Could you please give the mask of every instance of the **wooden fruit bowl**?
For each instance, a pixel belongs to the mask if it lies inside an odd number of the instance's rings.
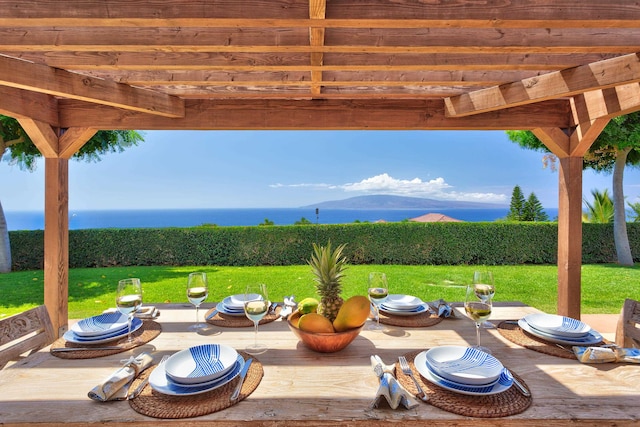
[[[312,350],[324,353],[330,353],[340,351],[346,347],[357,337],[364,326],[364,324],[356,328],[341,332],[329,333],[314,333],[301,330],[296,326],[301,314],[297,310],[288,317],[288,324],[293,333],[303,342],[303,344]]]

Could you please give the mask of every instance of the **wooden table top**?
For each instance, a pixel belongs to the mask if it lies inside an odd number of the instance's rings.
[[[225,410],[190,419],[161,420],[138,414],[125,401],[98,403],[87,398],[87,392],[121,366],[121,360],[148,350],[157,359],[193,345],[208,343],[223,343],[242,351],[254,339],[253,328],[224,328],[213,326],[203,334],[186,331],[195,316],[193,307],[186,305],[162,305],[158,321],[162,326],[162,333],[147,345],[124,353],[93,359],[68,360],[55,357],[44,349],[0,371],[0,424],[9,425],[31,424],[64,424],[115,423],[110,425],[169,422],[179,425],[209,424],[222,426],[263,425],[299,426],[304,425],[386,426],[391,423],[404,426],[499,425],[565,425],[571,422],[582,425],[638,425],[640,421],[640,364],[583,364],[577,361],[544,354],[521,347],[504,338],[496,329],[482,329],[483,345],[489,347],[494,355],[526,381],[533,394],[532,405],[522,413],[502,418],[476,418],[460,416],[424,403],[413,409],[369,408],[380,383],[371,370],[370,355],[377,354],[388,364],[395,362],[400,355],[441,345],[471,345],[475,343],[475,326],[457,307],[457,318],[444,320],[437,325],[425,328],[389,327],[389,333],[365,331],[343,351],[329,354],[316,353],[303,346],[281,320],[260,326],[258,340],[268,343],[269,351],[256,357],[264,367],[264,377],[256,390],[248,398]],[[517,303],[496,304],[491,320],[516,319],[538,310]]]

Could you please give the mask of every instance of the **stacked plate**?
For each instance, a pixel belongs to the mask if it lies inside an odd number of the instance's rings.
[[[526,316],[518,321],[518,325],[524,330],[535,336],[550,342],[566,345],[574,345],[581,346],[597,344],[602,341],[603,337],[596,331],[592,329],[586,324],[578,320],[563,316],[539,313]]]
[[[243,357],[234,349],[225,345],[213,344],[206,344],[188,348],[176,353],[167,359],[165,363],[161,363],[154,369],[149,378],[149,383],[154,390],[167,395],[195,395],[216,389],[226,384],[235,378],[241,371],[245,363]]]
[[[105,313],[81,320],[72,326],[62,337],[69,342],[87,345],[104,343],[120,339],[128,334],[128,316],[115,311],[114,313]],[[143,323],[141,319],[132,318],[132,332],[140,328]]]
[[[493,356],[477,349],[460,346],[440,346],[418,354],[413,361],[416,367],[423,378],[448,390],[463,394],[474,395],[488,395],[502,392],[511,387],[513,380],[511,373]]]
[[[386,314],[398,316],[411,316],[420,314],[430,311],[428,304],[424,303],[421,299],[411,295],[395,294],[390,294],[386,300],[380,305],[380,311]]]
[[[239,294],[237,295],[232,295],[225,298],[219,303],[216,306],[219,312],[227,315],[234,316],[245,316],[244,307],[244,303],[247,296],[244,294]],[[248,299],[255,299],[261,297],[257,294],[250,294]]]

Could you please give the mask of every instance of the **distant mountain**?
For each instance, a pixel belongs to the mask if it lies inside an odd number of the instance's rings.
[[[370,196],[358,196],[341,200],[327,201],[307,206],[301,208],[347,209],[475,209],[496,209],[508,207],[508,205],[498,204],[439,200],[424,198],[383,195],[372,195]]]

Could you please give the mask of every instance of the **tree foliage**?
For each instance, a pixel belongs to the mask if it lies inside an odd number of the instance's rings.
[[[591,191],[593,198],[592,203],[585,199],[584,202],[587,211],[583,213],[583,222],[596,223],[611,223],[614,218],[614,205],[607,189],[601,192],[596,189]]]
[[[517,184],[513,190],[510,205],[510,209],[507,215],[507,220],[516,221],[520,221],[522,217],[524,209],[525,199],[521,189]]]
[[[517,184],[513,189],[509,212],[507,215],[507,220],[512,221],[548,221],[549,219],[541,203],[535,194],[532,192],[526,200],[525,199],[521,189]]]
[[[0,115],[0,160],[4,159],[13,165],[17,165],[20,169],[32,171],[36,168],[38,158],[43,156],[16,119],[6,116]],[[120,152],[143,141],[143,136],[136,131],[120,130],[116,131],[99,131],[88,141],[82,147],[73,157],[74,159],[95,162],[100,160],[102,155],[115,152]],[[8,229],[0,203],[0,272],[11,272],[11,256]]]
[[[627,115],[613,118],[595,140],[584,157],[583,167],[591,169],[597,172],[612,173],[614,238],[619,264],[629,266],[633,266],[633,257],[631,253],[628,234],[626,228],[625,203],[623,187],[623,173],[625,166],[636,167],[640,166],[640,111]],[[530,131],[507,131],[508,138],[524,148],[545,152],[543,159],[544,164],[554,170],[556,158],[544,144]]]

